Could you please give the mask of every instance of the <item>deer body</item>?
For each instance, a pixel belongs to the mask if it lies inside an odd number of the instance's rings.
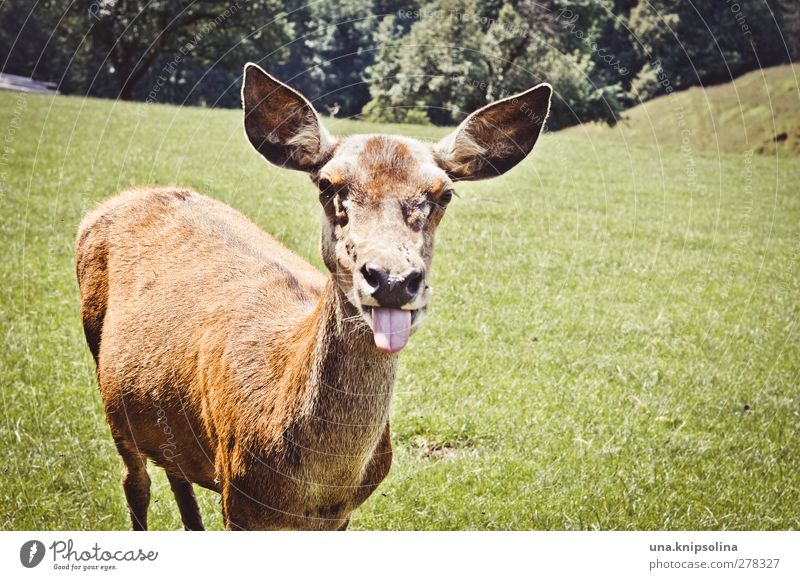
[[[227,206],[185,189],[130,189],[90,213],[81,225],[78,258],[82,294],[96,296],[90,284],[106,284],[107,301],[98,353],[100,385],[114,439],[134,464],[148,456],[173,478],[194,482],[219,492],[244,515],[230,527],[337,529],[343,525],[348,515],[384,477],[391,462],[388,415],[397,357],[375,350],[371,336],[347,318],[355,313],[325,276]],[[203,267],[186,269],[187,261]]]
[[[126,190],[87,213],[78,230],[77,269],[85,336],[97,364],[98,381],[114,441],[126,467],[123,486],[134,529],[146,529],[150,480],[144,465],[149,459],[166,471],[186,529],[203,529],[192,483],[220,492],[227,529],[345,529],[352,511],[366,500],[387,474],[391,463],[389,411],[399,351],[420,321],[430,295],[425,276],[431,261],[433,233],[443,214],[451,180],[486,177],[509,169],[508,150],[495,160],[483,150],[491,168],[469,156],[484,146],[473,122],[470,135],[457,133],[436,148],[412,140],[367,135],[336,142],[322,130],[313,108],[299,95],[249,64],[243,92],[248,138],[269,161],[309,172],[320,188],[324,214],[321,250],[330,274],[324,275],[227,205],[179,187],[142,187]],[[534,126],[536,135],[521,144],[517,162],[532,148],[547,112],[546,107]],[[549,105],[550,89],[537,92],[533,103]]]

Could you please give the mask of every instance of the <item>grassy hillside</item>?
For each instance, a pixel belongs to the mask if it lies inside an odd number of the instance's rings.
[[[440,228],[431,282],[436,291],[427,323],[404,352],[391,416],[396,459],[389,478],[353,517],[354,529],[783,529],[800,527],[800,346],[797,338],[800,288],[800,160],[680,152],[548,135],[529,160],[498,180],[462,185]],[[120,484],[121,466],[105,423],[91,358],[82,337],[73,259],[75,230],[83,212],[116,190],[135,183],[182,183],[230,203],[317,265],[320,208],[307,177],[266,165],[244,141],[240,113],[0,93],[0,166],[2,250],[0,389],[0,529],[126,529],[129,525]],[[155,529],[180,529],[177,510],[161,470],[150,469],[155,482],[150,524]],[[343,121],[332,124],[333,132],[396,131],[435,137],[439,128],[383,127]],[[201,507],[210,528],[222,526],[216,495],[200,490]]]
[[[562,135],[604,141],[608,140],[635,145],[682,147],[709,152],[775,154],[776,150],[783,155],[800,156],[800,65],[786,65],[752,72],[737,78],[734,82],[705,88],[695,87],[653,99],[626,111],[617,125],[613,127],[597,123],[573,127],[563,131]]]

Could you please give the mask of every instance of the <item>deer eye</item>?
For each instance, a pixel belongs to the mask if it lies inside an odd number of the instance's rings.
[[[453,190],[446,190],[437,196],[429,192],[428,197],[431,207],[437,206],[442,209],[443,209],[449,204],[452,199],[453,195]]]

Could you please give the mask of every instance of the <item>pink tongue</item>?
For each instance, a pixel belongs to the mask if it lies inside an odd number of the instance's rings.
[[[374,340],[377,348],[384,352],[395,353],[401,350],[406,344],[410,333],[411,319],[411,312],[407,310],[388,308],[373,308],[372,313]]]

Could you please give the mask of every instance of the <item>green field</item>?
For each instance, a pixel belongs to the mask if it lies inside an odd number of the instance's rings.
[[[750,72],[728,83],[706,87],[694,87],[665,96],[662,88],[661,96],[641,104],[625,112],[614,127],[596,123],[571,127],[563,132],[567,136],[641,145],[685,147],[708,152],[773,154],[777,153],[783,156],[800,156],[800,65],[784,65]]]
[[[388,479],[354,516],[350,529],[800,529],[800,190],[800,159],[703,153],[550,135],[541,139],[532,157],[499,180],[462,185],[440,228],[431,282],[436,291],[427,322],[403,353],[392,413],[395,462]],[[91,356],[83,340],[74,270],[74,237],[81,215],[96,202],[133,183],[178,183],[188,185],[231,204],[317,265],[320,208],[307,176],[270,167],[246,144],[239,112],[0,93],[0,172],[3,258],[0,446],[0,529],[129,529],[120,482],[122,467],[105,422]],[[151,529],[180,529],[179,515],[162,472],[151,468],[154,482]],[[337,120],[333,132],[401,132],[433,139],[445,130],[429,127],[392,127]],[[208,528],[221,528],[217,495],[198,491]]]

